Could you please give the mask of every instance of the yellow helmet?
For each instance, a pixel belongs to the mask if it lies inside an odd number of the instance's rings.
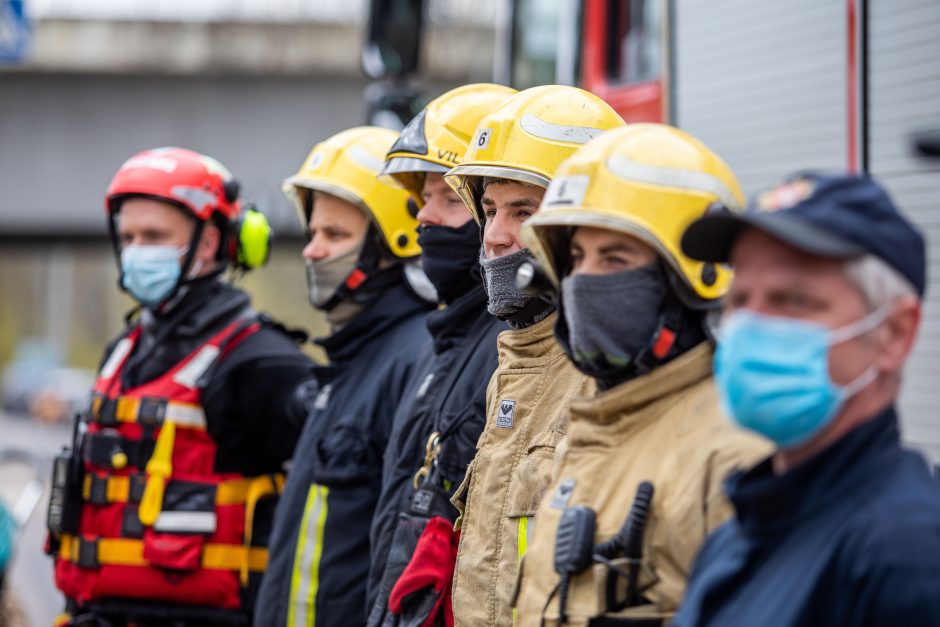
[[[736,177],[724,161],[697,139],[676,128],[658,124],[634,124],[611,132],[581,148],[559,168],[543,199],[540,211],[523,224],[520,238],[532,251],[556,287],[566,264],[571,226],[591,226],[622,232],[638,238],[654,248],[691,290],[692,304],[701,304],[716,300],[725,294],[730,284],[731,273],[728,267],[695,261],[681,252],[680,243],[683,232],[690,223],[720,205],[732,211],[739,211],[744,201]]]
[[[408,193],[393,183],[380,180],[378,176],[383,164],[385,155],[399,134],[386,128],[364,126],[345,130],[319,143],[313,148],[297,173],[285,180],[282,188],[298,209],[303,224],[308,225],[312,209],[313,191],[324,192],[361,207],[371,216],[390,252],[397,258],[411,258],[420,254],[416,231],[418,224],[407,208]]]
[[[558,85],[548,85],[528,89],[518,93],[480,121],[462,163],[446,173],[445,181],[460,194],[477,223],[482,222],[482,211],[479,205],[480,187],[477,183],[481,176],[503,178],[546,187],[558,166],[581,146],[608,130],[626,125],[623,119],[600,97],[578,88]]]
[[[458,87],[432,100],[423,111],[410,121],[388,153],[382,174],[391,176],[409,192],[420,208],[424,204],[421,195],[426,172],[444,173],[454,166],[460,164],[472,136],[480,119],[516,93],[515,89],[500,85],[487,83],[478,83]]]

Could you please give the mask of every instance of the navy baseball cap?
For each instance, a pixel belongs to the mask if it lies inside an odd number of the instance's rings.
[[[753,198],[743,213],[733,213],[725,209],[710,211],[689,226],[682,237],[681,246],[684,253],[693,259],[714,263],[724,263],[728,261],[732,248],[739,235],[747,228],[755,228],[807,253],[829,258],[848,259],[871,254],[881,259],[910,281],[920,295],[924,294],[926,283],[926,257],[924,236],[898,210],[884,188],[868,175],[842,174],[837,175],[808,172],[795,175]]]

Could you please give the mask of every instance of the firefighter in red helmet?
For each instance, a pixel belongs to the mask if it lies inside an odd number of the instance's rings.
[[[240,207],[236,180],[217,160],[182,148],[161,148],[140,152],[121,165],[107,192],[106,203],[112,240],[120,267],[120,286],[139,302],[125,331],[105,350],[88,410],[79,417],[72,448],[56,458],[48,519],[57,586],[68,600],[60,625],[249,625],[254,595],[267,561],[266,543],[274,506],[283,482],[282,466],[292,453],[316,387],[311,362],[296,346],[297,337],[251,308],[249,295],[220,279],[227,267],[248,270],[265,262],[271,229],[260,212]]]

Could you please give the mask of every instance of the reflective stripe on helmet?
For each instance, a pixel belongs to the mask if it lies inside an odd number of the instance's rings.
[[[683,169],[647,165],[633,161],[622,155],[614,154],[607,159],[607,166],[610,171],[619,177],[628,181],[676,188],[692,191],[697,191],[714,195],[728,209],[735,210],[741,208],[735,195],[721,180],[707,173]]]
[[[530,134],[543,139],[568,143],[583,144],[601,135],[606,129],[582,126],[559,124],[546,121],[534,115],[527,114],[522,116],[519,123],[521,128]]]

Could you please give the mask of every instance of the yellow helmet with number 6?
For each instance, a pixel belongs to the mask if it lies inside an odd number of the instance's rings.
[[[569,242],[572,227],[589,226],[622,232],[635,237],[652,247],[675,272],[688,290],[684,290],[687,304],[701,306],[715,301],[725,294],[730,284],[731,272],[724,266],[696,261],[681,253],[680,240],[687,226],[708,211],[722,208],[739,211],[745,202],[735,176],[722,159],[694,137],[676,128],[658,124],[634,124],[611,132],[583,147],[561,165],[545,195],[540,210],[523,225],[521,236],[556,286],[568,266]]]
[[[611,129],[624,126],[625,122],[607,103],[597,96],[578,88],[559,85],[548,85],[528,89],[518,93],[480,121],[463,161],[445,175],[445,179],[460,195],[477,221],[482,222],[482,212],[479,205],[483,177],[501,178],[546,187],[559,165],[582,145]]]
[[[360,207],[367,212],[379,231],[391,254],[400,259],[412,258],[420,254],[416,231],[418,224],[407,208],[408,193],[393,183],[381,180],[378,176],[383,166],[386,153],[398,137],[398,133],[385,128],[365,126],[345,130],[319,143],[313,148],[297,173],[284,181],[283,190],[296,206],[304,226],[308,225],[313,208],[313,193],[317,191],[327,193]]]
[[[516,93],[515,89],[495,84],[481,83],[461,86],[445,93],[431,101],[422,112],[410,121],[388,153],[382,174],[391,176],[408,191],[420,208],[424,204],[421,194],[427,172],[444,173],[461,162],[480,119]]]

